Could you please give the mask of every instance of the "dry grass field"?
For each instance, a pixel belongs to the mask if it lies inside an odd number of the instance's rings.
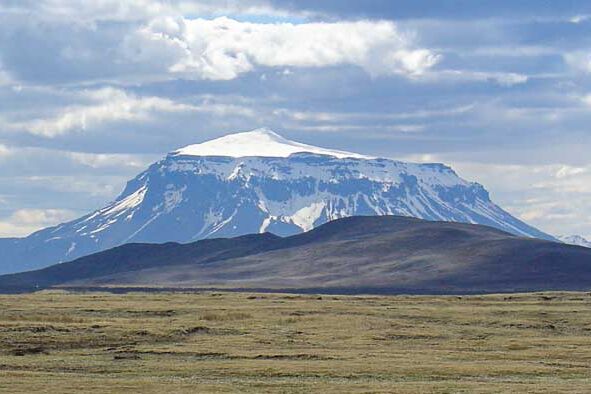
[[[587,293],[556,293],[450,297],[434,296],[321,296],[276,294],[218,293],[73,293],[50,291],[33,294],[0,296],[0,393],[94,393],[319,392],[484,393],[512,392],[519,393],[591,393],[591,296]]]

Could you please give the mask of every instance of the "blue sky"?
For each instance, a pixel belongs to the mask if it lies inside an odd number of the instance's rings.
[[[21,236],[42,227],[79,216],[115,198],[127,180],[170,150],[232,132],[267,126],[290,138],[317,145],[404,160],[444,162],[454,167],[462,177],[485,184],[495,201],[517,216],[549,233],[591,235],[591,4],[587,1],[319,1],[255,0],[251,1],[123,0],[0,0],[0,236]]]

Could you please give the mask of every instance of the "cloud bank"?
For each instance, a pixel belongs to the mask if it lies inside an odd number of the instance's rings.
[[[76,217],[76,213],[68,210],[58,209],[21,209],[16,211],[7,218],[0,219],[0,237],[25,236],[38,229],[73,219]]]
[[[194,110],[192,106],[175,102],[170,100],[158,97],[138,97],[122,90],[108,87],[96,90],[83,91],[80,95],[80,100],[91,100],[89,105],[77,105],[66,107],[53,117],[32,120],[24,122],[13,122],[6,126],[16,130],[22,130],[32,134],[50,138],[72,132],[82,132],[88,128],[96,126],[106,122],[121,121],[140,121],[148,119],[155,113],[162,112],[184,112]]]
[[[219,80],[231,80],[258,67],[323,67],[343,65],[356,65],[373,75],[389,75],[398,74],[410,77],[419,76],[438,62],[440,56],[428,49],[415,47],[410,37],[401,33],[393,22],[373,21],[292,24],[288,23],[272,23],[268,24],[241,22],[225,17],[216,18],[212,20],[164,17],[153,20],[125,38],[122,49],[126,59],[143,65],[150,64],[157,70],[166,71],[188,78]]]

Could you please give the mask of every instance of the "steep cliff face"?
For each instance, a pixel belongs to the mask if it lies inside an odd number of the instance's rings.
[[[227,237],[260,232],[272,232],[282,236],[309,230],[328,221],[342,217],[362,215],[393,215],[412,216],[428,220],[462,222],[489,225],[514,234],[549,239],[554,239],[513,217],[491,201],[487,191],[479,184],[463,180],[450,168],[441,164],[415,164],[314,147],[287,140],[267,129],[258,129],[250,132],[235,134],[201,144],[188,146],[171,153],[129,182],[120,196],[104,208],[71,222],[43,230],[21,239],[0,240],[1,273],[5,273],[37,268],[72,259],[129,242],[186,242],[215,237]]]

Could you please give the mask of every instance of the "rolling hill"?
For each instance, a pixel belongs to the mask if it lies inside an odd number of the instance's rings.
[[[586,290],[591,288],[591,249],[543,240],[516,236],[487,226],[447,222],[435,222],[400,216],[359,216],[335,220],[304,233],[283,238],[269,233],[254,234],[227,239],[209,239],[186,244],[171,243],[159,244],[129,244],[36,271],[0,276],[0,290],[5,291],[22,291],[55,286],[83,287],[122,286],[189,288],[222,288],[359,293],[464,293],[554,290]]]

